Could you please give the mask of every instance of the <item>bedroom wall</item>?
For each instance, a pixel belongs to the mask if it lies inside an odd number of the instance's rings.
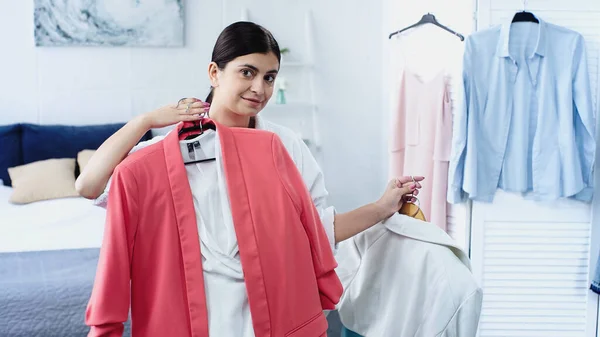
[[[383,117],[381,98],[382,76],[380,66],[382,42],[387,38],[381,34],[381,2],[369,2],[370,15],[365,15],[365,2],[357,0],[345,1],[342,7],[338,2],[309,1],[280,3],[274,0],[185,1],[185,48],[111,48],[89,47],[38,48],[34,46],[33,1],[0,0],[0,124],[19,122],[74,124],[92,124],[110,122],[123,122],[138,114],[172,102],[184,96],[204,97],[207,91],[206,69],[214,42],[224,26],[241,18],[242,8],[247,7],[249,18],[271,29],[280,43],[301,54],[304,41],[297,21],[308,8],[313,10],[315,38],[315,86],[318,111],[318,126],[322,134],[323,164],[327,186],[331,193],[330,202],[342,211],[375,200],[379,195],[387,179],[385,158],[381,150]]]

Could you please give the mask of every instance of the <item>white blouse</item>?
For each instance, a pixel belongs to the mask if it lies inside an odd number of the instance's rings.
[[[223,166],[217,134],[210,130],[193,139],[181,141],[180,145],[184,161],[205,158],[216,158],[216,161],[205,162],[185,165],[192,193],[200,241],[205,289],[208,312],[209,332],[210,336],[253,337],[254,335],[236,236],[227,192]],[[199,141],[201,147],[193,146],[191,151],[196,155],[189,158],[188,145]]]
[[[254,335],[235,231],[227,191],[225,178],[221,158],[220,143],[216,132],[210,130],[195,139],[179,141],[184,161],[191,160],[188,143],[200,141],[200,147],[194,147],[194,159],[215,157],[217,161],[211,161],[185,165],[192,193],[198,228],[204,275],[210,335],[222,337],[253,337]],[[334,233],[334,208],[325,205],[328,193],[325,188],[321,171],[310,151],[301,139],[293,131],[257,117],[257,128],[268,130],[278,134],[297,166],[310,192],[323,224],[333,250],[336,249]],[[162,135],[137,145],[132,152],[163,139]],[[109,183],[106,191],[96,200],[96,204],[106,208]]]

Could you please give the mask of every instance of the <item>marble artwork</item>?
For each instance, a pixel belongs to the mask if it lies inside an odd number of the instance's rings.
[[[34,0],[35,4],[34,20],[35,24],[35,46],[123,46],[146,47],[175,47],[184,46],[183,0]]]

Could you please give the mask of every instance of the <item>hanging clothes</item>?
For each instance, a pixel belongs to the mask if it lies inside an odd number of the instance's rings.
[[[301,174],[306,186],[308,187],[313,201],[318,211],[329,240],[332,250],[336,251],[334,227],[334,222],[336,211],[334,207],[328,205],[327,201],[329,193],[326,188],[323,173],[317,162],[311,153],[309,148],[300,136],[292,130],[263,118],[259,115],[255,117],[255,129],[262,130],[275,133],[279,138],[292,158]],[[109,193],[112,178],[111,176],[102,194],[94,200],[94,204],[103,208],[107,208]],[[158,142],[164,140],[165,135],[157,135],[150,139],[139,143],[129,152],[129,155]]]
[[[405,67],[400,80],[399,95],[397,110],[392,123],[392,139],[390,163],[390,172],[392,177],[413,175],[426,177],[418,196],[420,206],[427,220],[446,230],[447,220],[447,205],[446,198],[449,160],[452,135],[452,113],[448,81],[443,70],[431,79],[425,81]]]
[[[343,325],[360,336],[405,337],[471,337],[476,336],[482,308],[483,290],[471,272],[471,263],[466,252],[446,233],[434,224],[397,213],[388,219],[341,243],[336,256],[339,264],[336,270],[344,286],[344,293],[337,307]]]
[[[582,35],[569,29],[548,23],[538,17],[539,23],[523,22],[511,23],[510,19],[504,24],[474,33],[466,39],[463,66],[464,108],[455,111],[448,195],[448,202],[457,203],[470,199],[485,202],[492,202],[497,189],[520,193],[533,200],[551,200],[567,197],[590,202],[593,194],[593,170],[596,149],[595,132],[596,126],[587,63],[585,42]]]
[[[187,336],[208,337],[209,329],[214,329],[214,334],[226,337],[241,336],[326,336],[327,324],[323,310],[334,309],[342,293],[342,285],[334,270],[337,265],[325,230],[301,175],[281,141],[274,133],[216,125],[221,151],[216,151],[217,162],[213,169],[207,168],[200,175],[184,166],[177,131],[183,127],[181,122],[165,139],[130,155],[114,170],[107,210],[107,223],[93,291],[86,312],[86,324],[92,327],[88,336],[121,336],[131,302],[132,336]],[[222,285],[231,291],[225,302],[233,307],[211,312],[212,306],[219,306],[219,294],[205,292],[213,290],[218,277],[228,278]],[[191,173],[194,183],[207,183],[208,191],[192,193],[189,177]],[[213,321],[212,314],[233,314],[238,314],[220,322]],[[210,196],[201,193],[219,195],[219,205],[207,200]],[[221,216],[209,214],[208,208],[220,208]],[[233,319],[240,320],[232,327],[223,327]],[[240,279],[243,274],[245,291],[241,291]],[[197,210],[203,213],[198,224]],[[227,193],[216,192],[226,186]],[[216,184],[206,182],[216,177]],[[220,231],[216,230],[217,222],[221,222]],[[215,274],[205,278],[206,272]]]

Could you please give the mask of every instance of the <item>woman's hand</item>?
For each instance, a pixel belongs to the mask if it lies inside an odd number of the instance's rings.
[[[420,181],[424,180],[424,177],[420,177],[415,176],[413,182],[413,177],[409,176],[405,176],[396,179],[392,179],[388,184],[382,196],[375,204],[385,212],[386,218],[391,216],[400,210],[404,202],[412,202],[416,201],[413,196],[417,196],[421,187]]]
[[[148,128],[161,128],[184,121],[193,121],[200,120],[202,115],[209,111],[210,104],[202,101],[196,98],[185,98],[176,103],[167,105],[145,114],[142,117]]]

